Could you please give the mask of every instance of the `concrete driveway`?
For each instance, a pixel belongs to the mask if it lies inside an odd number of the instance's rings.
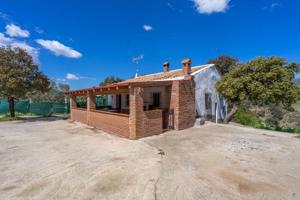
[[[123,139],[83,125],[62,120],[39,120],[37,121],[21,121],[0,123],[0,199],[123,199],[133,200],[148,199],[245,199],[300,199],[300,139],[288,134],[252,129],[229,125],[218,125],[210,124],[178,132],[174,131],[134,141]]]

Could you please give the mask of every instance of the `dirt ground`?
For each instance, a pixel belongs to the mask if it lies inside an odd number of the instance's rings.
[[[247,128],[231,125],[223,125],[209,124],[182,131],[175,131],[134,141],[120,138],[82,125],[64,120],[52,120],[4,122],[0,123],[0,199],[87,199],[145,200],[226,199],[300,199],[300,139],[288,134]]]

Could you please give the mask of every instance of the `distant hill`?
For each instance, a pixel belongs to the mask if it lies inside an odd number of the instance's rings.
[[[295,80],[298,85],[300,85],[300,76],[299,78],[295,78],[297,79]]]

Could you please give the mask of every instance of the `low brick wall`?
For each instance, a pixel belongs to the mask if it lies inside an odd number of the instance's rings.
[[[92,110],[89,114],[89,118],[88,125],[98,128],[104,131],[109,133],[116,134],[123,137],[129,138],[129,115],[125,114],[107,112]]]
[[[151,110],[149,111],[144,111],[144,128],[144,132],[143,136],[148,136],[162,133],[163,131],[163,125],[162,114],[162,110]]]
[[[81,122],[82,123],[87,124],[87,110],[85,109],[76,108],[72,108],[71,111],[71,119],[75,121]]]

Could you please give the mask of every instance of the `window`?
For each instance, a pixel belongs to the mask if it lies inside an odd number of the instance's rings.
[[[160,106],[160,93],[153,93],[153,107],[155,108],[159,108]]]
[[[211,93],[205,93],[205,106],[206,110],[211,110],[212,108],[212,102],[211,95],[212,97]]]

